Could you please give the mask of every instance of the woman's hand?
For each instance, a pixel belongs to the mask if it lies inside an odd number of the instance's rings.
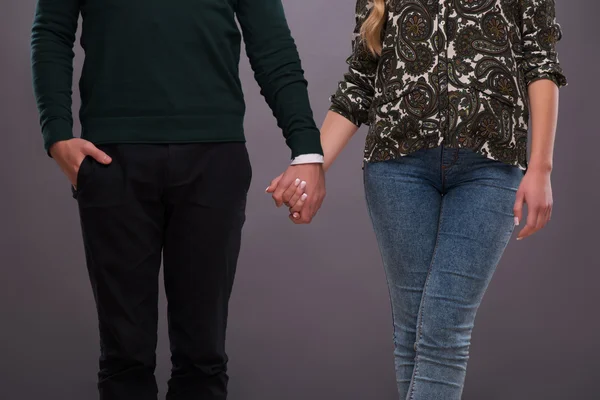
[[[550,174],[549,169],[530,167],[523,178],[517,193],[514,208],[515,223],[517,226],[522,219],[523,204],[527,204],[528,213],[526,226],[518,233],[517,240],[521,240],[533,234],[543,228],[551,218],[552,208],[553,203]]]

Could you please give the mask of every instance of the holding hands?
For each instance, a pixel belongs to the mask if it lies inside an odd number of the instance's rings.
[[[266,193],[270,193],[277,207],[284,205],[288,207],[290,220],[296,224],[309,224],[321,206],[326,193],[325,186],[325,179],[323,165],[319,163],[311,163],[307,164],[291,165],[284,173],[274,179],[266,189]]]

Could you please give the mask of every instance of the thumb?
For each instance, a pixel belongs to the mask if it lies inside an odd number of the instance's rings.
[[[265,191],[267,193],[274,193],[278,186],[279,182],[283,176],[283,174],[279,175],[279,176],[272,180],[270,184]]]
[[[519,225],[519,224],[522,219],[522,213],[524,201],[524,195],[523,191],[518,191],[516,195],[516,198],[513,210],[515,221],[515,225]]]
[[[104,164],[110,164],[112,160],[106,153],[99,149],[95,146],[91,144],[90,144],[89,148],[87,145],[84,151],[85,154],[90,156],[93,158],[98,162]]]

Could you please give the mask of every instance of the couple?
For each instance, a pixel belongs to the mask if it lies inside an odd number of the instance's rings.
[[[369,125],[364,156],[364,182],[367,202],[385,268],[392,302],[394,352],[399,400],[460,400],[476,311],[515,226],[524,225],[517,239],[531,235],[550,220],[552,198],[550,180],[559,88],[566,84],[554,47],[561,36],[553,0],[357,0],[356,27],[349,67],[331,100],[331,108],[319,132],[313,119],[301,64],[279,0],[38,0],[32,35],[33,79],[45,148],[68,177],[79,208],[87,265],[98,312],[101,346],[99,386],[101,400],[156,400],[155,361],[159,267],[163,261],[173,370],[166,399],[226,399],[228,378],[225,339],[228,307],[239,249],[251,172],[243,135],[244,102],[238,72],[242,34],[255,76],[291,150],[292,163],[267,189],[278,205],[286,204],[294,224],[310,223],[325,196],[324,174],[362,123]],[[74,42],[80,13],[83,18],[81,43],[86,55],[80,82],[82,138],[73,138],[71,104]],[[528,123],[531,115],[532,144],[527,162]],[[527,220],[522,220],[523,204],[528,206]]]

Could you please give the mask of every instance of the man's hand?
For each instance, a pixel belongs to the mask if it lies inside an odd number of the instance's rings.
[[[271,193],[277,207],[284,205],[290,207],[290,219],[297,224],[306,224],[310,223],[320,207],[326,194],[325,185],[325,178],[322,164],[317,163],[307,164],[291,165],[284,173],[273,180],[265,192]]]
[[[90,142],[79,138],[71,139],[57,142],[52,145],[49,150],[52,157],[56,161],[63,172],[67,177],[73,186],[76,186],[77,180],[77,176],[81,163],[86,156],[91,156],[98,162],[104,164],[109,164],[112,160],[108,155],[99,149]]]

